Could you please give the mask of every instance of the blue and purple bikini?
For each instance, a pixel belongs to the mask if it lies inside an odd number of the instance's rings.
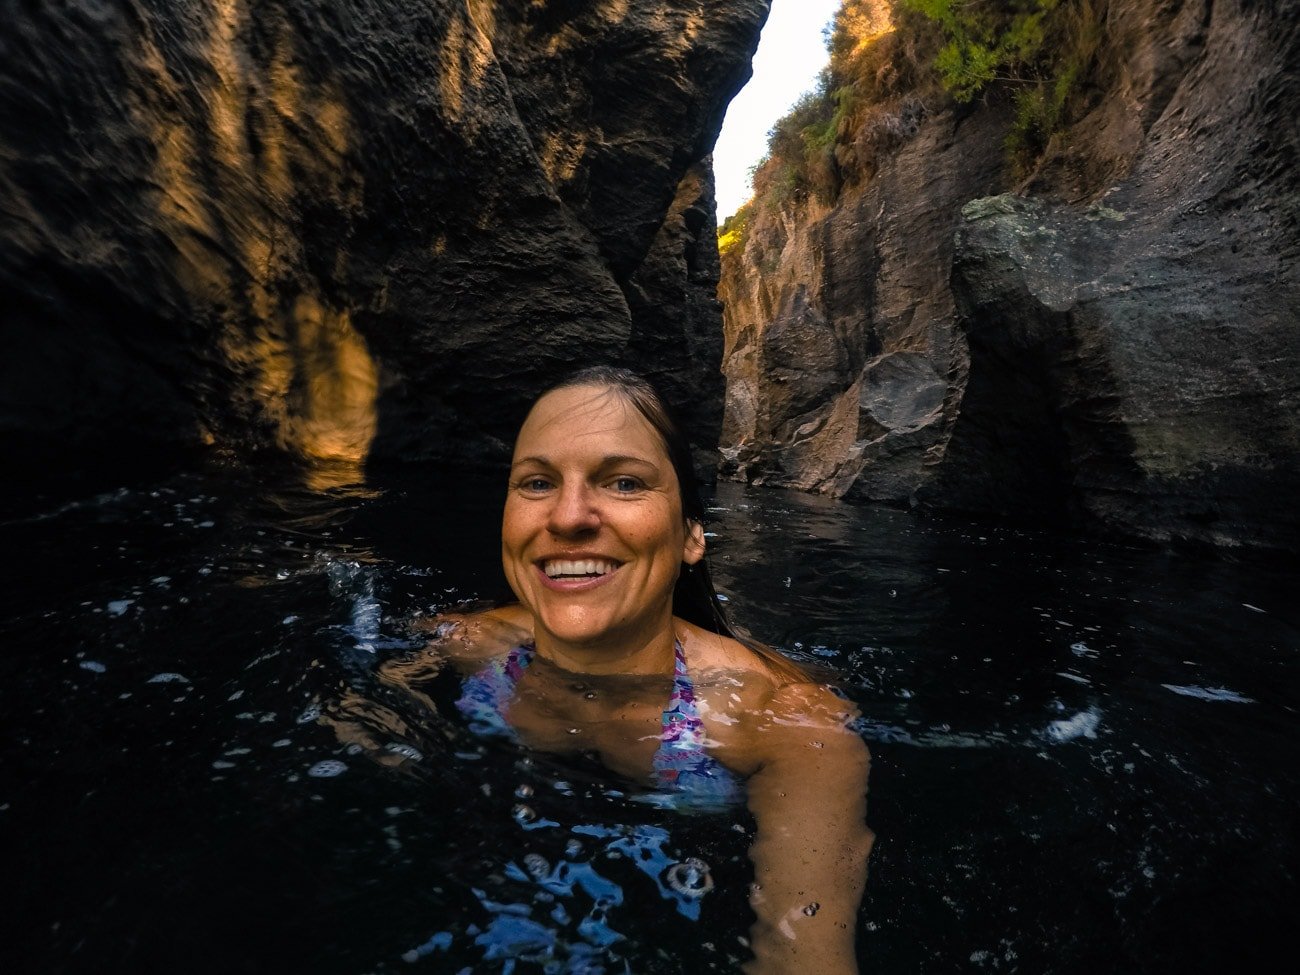
[[[706,732],[680,641],[675,641],[675,658],[672,691],[663,712],[659,745],[653,757],[654,780],[660,791],[688,806],[705,807],[729,805],[744,799],[744,788],[739,778],[708,753]],[[513,736],[513,731],[504,716],[520,679],[536,654],[534,646],[523,645],[492,661],[480,671],[465,679],[457,706],[469,721],[472,730],[480,734]]]

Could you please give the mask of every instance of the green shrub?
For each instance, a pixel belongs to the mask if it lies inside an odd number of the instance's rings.
[[[753,212],[753,201],[743,205],[732,215],[726,219],[717,231],[719,254],[725,255],[734,250],[742,254],[747,237]]]
[[[968,102],[994,82],[1005,82],[1015,87],[1015,120],[1006,142],[1008,157],[1018,174],[1023,175],[1046,149],[1052,137],[1078,119],[1086,109],[1104,22],[1105,0],[898,0],[899,6],[938,28],[944,40],[932,63],[945,89],[959,102]]]
[[[932,97],[969,102],[995,84],[1011,90],[1017,111],[1005,147],[1013,170],[1019,177],[1030,171],[1056,134],[1081,117],[1092,97],[1107,0],[891,0],[844,0],[828,34],[829,63],[817,82],[769,132],[767,156],[751,173],[754,196],[740,225],[720,232],[719,242],[729,253],[744,243],[749,220],[814,198],[831,205],[845,185],[871,177],[881,156],[914,135]]]

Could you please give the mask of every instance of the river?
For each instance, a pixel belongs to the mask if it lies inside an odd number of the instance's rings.
[[[749,817],[681,814],[654,806],[597,767],[554,759],[475,735],[454,712],[455,679],[435,679],[423,702],[394,698],[374,677],[377,663],[417,649],[410,620],[464,600],[499,595],[497,482],[429,468],[386,475],[380,484],[307,492],[280,475],[189,474],[27,514],[0,524],[10,570],[0,596],[0,707],[5,718],[0,806],[10,931],[0,949],[6,971],[371,972],[728,972],[746,957]],[[1194,555],[722,484],[709,496],[711,567],[735,617],[755,635],[825,669],[860,708],[873,759],[869,820],[878,837],[857,934],[864,972],[1211,972],[1264,969],[1297,915],[1299,612],[1295,571],[1221,555]]]

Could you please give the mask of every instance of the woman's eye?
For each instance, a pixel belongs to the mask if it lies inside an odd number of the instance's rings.
[[[540,477],[531,477],[523,479],[520,483],[521,490],[533,493],[543,492],[549,489],[551,485],[547,479]]]
[[[615,490],[620,493],[629,493],[637,491],[641,489],[641,483],[638,479],[631,477],[618,477],[611,483]]]

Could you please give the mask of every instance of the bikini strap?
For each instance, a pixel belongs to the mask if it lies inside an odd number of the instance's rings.
[[[675,657],[673,687],[670,697],[663,711],[661,739],[666,747],[681,749],[699,749],[703,742],[703,726],[699,716],[694,687],[687,669],[683,647],[680,641],[675,641]]]

